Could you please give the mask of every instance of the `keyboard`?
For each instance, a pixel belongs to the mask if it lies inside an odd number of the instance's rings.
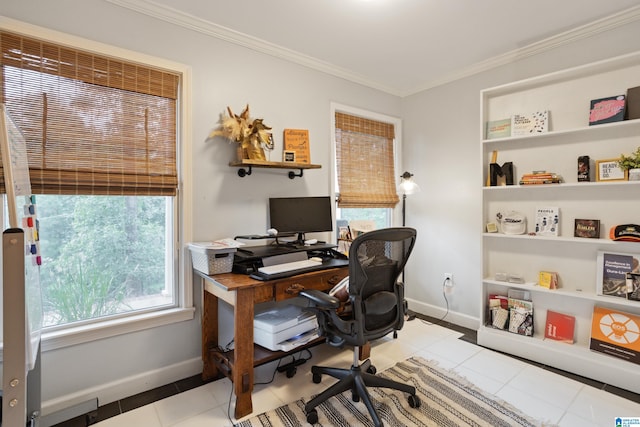
[[[264,267],[257,268],[259,272],[267,275],[271,275],[280,273],[284,273],[297,270],[320,266],[323,263],[319,261],[314,261],[307,259],[308,260],[303,260],[285,263]]]

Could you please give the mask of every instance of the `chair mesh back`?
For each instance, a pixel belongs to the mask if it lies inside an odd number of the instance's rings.
[[[375,331],[385,328],[391,331],[404,314],[402,297],[404,293],[399,293],[397,281],[405,265],[414,245],[416,233],[413,228],[390,228],[368,232],[358,237],[353,243],[350,249],[349,290],[352,300],[359,304],[364,318],[364,332]]]

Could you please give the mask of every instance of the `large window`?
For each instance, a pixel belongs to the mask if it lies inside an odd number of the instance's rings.
[[[396,125],[393,119],[374,117],[366,112],[341,111],[337,108],[334,113],[335,125],[335,148],[337,204],[336,219],[345,221],[364,220],[373,221],[377,229],[392,226],[392,210],[399,200],[396,190],[396,179],[395,166],[397,154]]]
[[[26,138],[32,192],[36,194],[40,244],[43,261],[40,272],[43,300],[44,326],[76,325],[126,315],[178,306],[175,230],[178,188],[177,163],[177,107],[181,77],[179,73],[5,31],[0,31],[1,99],[10,115]]]

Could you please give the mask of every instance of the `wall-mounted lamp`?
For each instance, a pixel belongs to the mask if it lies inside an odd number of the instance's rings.
[[[418,184],[413,180],[413,174],[406,171],[401,175],[401,180],[398,186],[398,190],[402,195],[403,198],[402,203],[402,225],[405,226],[406,196],[416,193],[420,191]]]

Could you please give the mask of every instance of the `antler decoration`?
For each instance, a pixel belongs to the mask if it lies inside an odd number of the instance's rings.
[[[229,106],[227,109],[228,115],[223,115],[220,120],[220,127],[209,134],[209,138],[220,136],[240,144],[243,154],[242,158],[247,158],[265,160],[263,148],[270,150],[274,148],[273,138],[271,132],[269,132],[272,128],[264,124],[262,119],[251,119],[249,116],[249,106],[248,103],[240,115],[234,114]]]

